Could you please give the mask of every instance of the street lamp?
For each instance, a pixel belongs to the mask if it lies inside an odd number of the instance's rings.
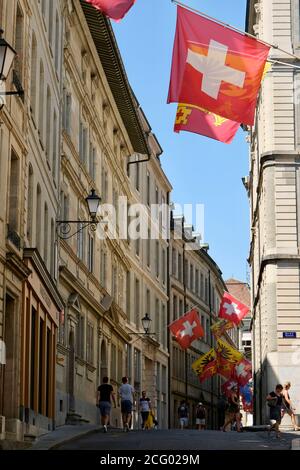
[[[56,220],[57,229],[57,233],[58,237],[65,240],[69,239],[86,228],[86,227],[91,226],[91,230],[95,231],[98,223],[99,222],[96,217],[97,213],[101,200],[101,199],[96,193],[94,189],[92,189],[91,192],[85,199],[89,212],[90,220],[86,221],[80,220]],[[80,224],[80,228],[74,232],[70,233],[72,224]]]
[[[0,80],[4,82],[7,78],[13,63],[13,61],[17,53],[12,47],[2,36],[4,32],[3,29],[0,29]],[[22,96],[24,93],[24,91],[16,76],[14,74],[14,83],[18,91],[8,91],[0,92],[0,96],[7,95],[17,95]],[[4,106],[4,102],[0,106],[0,110]]]
[[[151,319],[148,314],[147,312],[144,317],[143,317],[141,321],[142,323],[143,328],[145,332],[145,334],[150,334],[149,331],[152,319],[151,321]]]

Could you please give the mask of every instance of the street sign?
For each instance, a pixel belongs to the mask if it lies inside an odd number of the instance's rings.
[[[289,338],[289,339],[293,338],[297,338],[297,333],[295,332],[291,332],[292,331],[288,332],[283,332],[283,338]]]

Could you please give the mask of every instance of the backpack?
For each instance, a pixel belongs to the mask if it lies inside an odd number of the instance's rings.
[[[199,419],[205,419],[205,410],[202,408],[198,408],[196,414],[196,418]]]

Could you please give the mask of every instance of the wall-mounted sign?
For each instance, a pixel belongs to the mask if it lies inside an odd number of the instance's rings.
[[[290,331],[288,332],[283,332],[283,338],[297,338],[297,333],[295,332]]]

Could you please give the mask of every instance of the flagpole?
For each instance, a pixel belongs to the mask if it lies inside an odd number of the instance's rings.
[[[186,9],[202,16],[213,21],[214,22],[218,24],[226,27],[229,28],[234,31],[255,39],[259,42],[264,44],[270,47],[278,50],[298,60],[300,59],[300,57],[281,48],[278,45],[272,44],[259,38],[252,34],[242,30],[215,18],[200,11],[189,6],[184,4],[177,0],[171,0],[171,2],[182,7]]]
[[[211,292],[211,272],[209,268],[208,273],[208,282],[209,296],[208,301],[209,299],[209,304],[210,324],[210,340],[211,346],[213,349],[213,336],[211,328],[212,326],[212,311]],[[214,408],[213,403],[213,377],[211,377],[211,403],[211,425],[213,430],[214,421],[213,416],[214,418],[214,414],[213,412]]]

